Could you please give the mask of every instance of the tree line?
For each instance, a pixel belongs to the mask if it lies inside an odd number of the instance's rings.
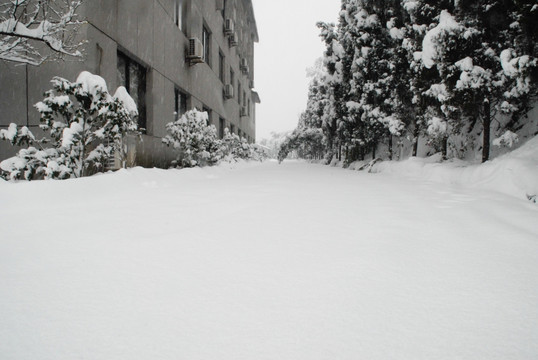
[[[297,128],[282,145],[279,157],[284,159],[289,151],[298,150],[304,157],[317,158],[324,156],[330,162],[335,156],[348,162],[363,160],[370,155],[375,159],[381,144],[386,149],[388,158],[392,159],[396,148],[406,139],[412,143],[411,156],[417,156],[420,138],[446,158],[449,154],[449,138],[462,135],[482,147],[482,161],[488,161],[490,154],[492,123],[498,121],[497,130],[506,132],[503,138],[508,138],[519,129],[537,94],[538,5],[532,0],[485,0],[469,1],[445,0],[342,0],[338,25],[318,22],[321,37],[326,47],[322,59],[312,72],[306,110],[301,114]]]

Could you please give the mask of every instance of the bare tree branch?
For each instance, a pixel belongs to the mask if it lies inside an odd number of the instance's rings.
[[[0,60],[3,60],[34,65],[39,65],[46,61],[62,59],[66,57],[82,58],[81,48],[84,42],[75,40],[78,29],[84,22],[78,19],[77,12],[83,0],[0,0]],[[45,51],[37,50],[45,45]]]

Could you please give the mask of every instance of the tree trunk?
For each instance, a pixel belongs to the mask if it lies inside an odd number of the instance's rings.
[[[412,156],[415,157],[418,155],[418,146],[419,134],[419,130],[418,123],[416,117],[414,119],[413,139],[413,145]]]
[[[389,136],[389,160],[393,160],[393,137],[391,133]]]
[[[447,160],[448,144],[448,136],[445,136],[442,141],[442,158],[443,160]]]
[[[482,161],[483,163],[489,160],[490,150],[490,143],[491,121],[491,106],[489,100],[485,99],[484,104],[483,129],[483,144]]]

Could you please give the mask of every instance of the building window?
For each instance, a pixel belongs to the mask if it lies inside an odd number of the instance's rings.
[[[235,83],[234,85],[235,79],[235,74],[231,67],[230,68],[230,83],[234,89],[235,91]]]
[[[232,124],[230,124],[230,133],[233,134],[235,133],[235,126]]]
[[[223,18],[225,18],[226,13],[227,1],[228,0],[223,0],[223,6],[222,11],[221,13]]]
[[[176,26],[184,33],[188,32],[187,31],[186,26],[187,28],[187,0],[176,0],[175,3],[174,18]]]
[[[225,120],[223,118],[219,118],[219,138],[222,139],[224,138]]]
[[[203,59],[211,68],[211,55],[210,50],[211,46],[210,41],[210,33],[206,26],[203,26],[202,41],[204,51],[203,55]]]
[[[177,89],[175,89],[175,115],[177,119],[178,119],[187,112],[187,94],[186,94],[181,91]]]
[[[137,105],[139,114],[138,117],[138,126],[140,131],[145,132],[147,128],[146,105],[146,68],[141,65],[130,58],[123,53],[118,51],[117,56],[118,60],[117,67],[117,80],[119,86],[124,86]]]
[[[219,50],[219,77],[223,84],[225,81],[225,68],[224,59],[224,55]]]
[[[241,85],[238,79],[238,101],[239,105],[241,105],[242,95]]]
[[[246,93],[244,90],[243,95],[243,103],[242,101],[243,106],[246,106],[247,102],[246,101]]]
[[[210,125],[211,123],[211,117],[212,113],[211,109],[207,108],[209,107],[203,106],[203,110],[202,111],[207,113],[208,117],[207,118],[206,125]]]
[[[248,106],[247,110],[248,112],[248,116],[252,115],[251,114],[251,101],[249,98],[248,102]]]

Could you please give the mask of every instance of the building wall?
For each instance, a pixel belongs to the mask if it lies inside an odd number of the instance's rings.
[[[81,71],[86,70],[105,78],[110,92],[114,92],[118,85],[118,50],[147,69],[146,78],[147,133],[144,141],[136,146],[137,154],[145,154],[139,163],[146,166],[166,166],[172,156],[169,149],[161,145],[159,138],[166,135],[165,125],[175,119],[175,89],[188,95],[188,108],[210,108],[210,122],[218,128],[220,118],[225,119],[226,128],[232,126],[251,141],[255,141],[255,116],[253,94],[249,86],[253,80],[253,44],[257,39],[257,32],[250,0],[228,0],[225,13],[217,7],[224,1],[214,0],[186,0],[187,14],[186,28],[182,32],[175,23],[176,0],[94,0],[85,2],[79,14],[89,22],[81,28],[79,37],[87,40],[84,62],[70,60],[66,62],[45,64],[38,67],[17,65],[5,63],[0,64],[0,83],[17,85],[12,87],[0,86],[0,126],[4,127],[13,122],[22,125],[30,125],[33,132],[39,123],[39,115],[32,106],[42,99],[43,92],[49,89],[51,78],[58,75],[74,81]],[[189,37],[195,37],[201,40],[204,26],[210,33],[210,62],[192,65],[186,59]],[[225,18],[234,18],[239,39],[239,46],[229,47],[229,37],[224,34]],[[230,82],[230,68],[235,74],[234,99],[224,99],[224,86]],[[243,91],[251,106],[250,116],[240,116]],[[219,77],[219,51],[225,58],[224,83]],[[246,58],[251,70],[249,74],[243,74],[240,68],[241,58]],[[15,150],[0,146],[0,159],[12,154]],[[242,94],[236,93],[240,85]]]

